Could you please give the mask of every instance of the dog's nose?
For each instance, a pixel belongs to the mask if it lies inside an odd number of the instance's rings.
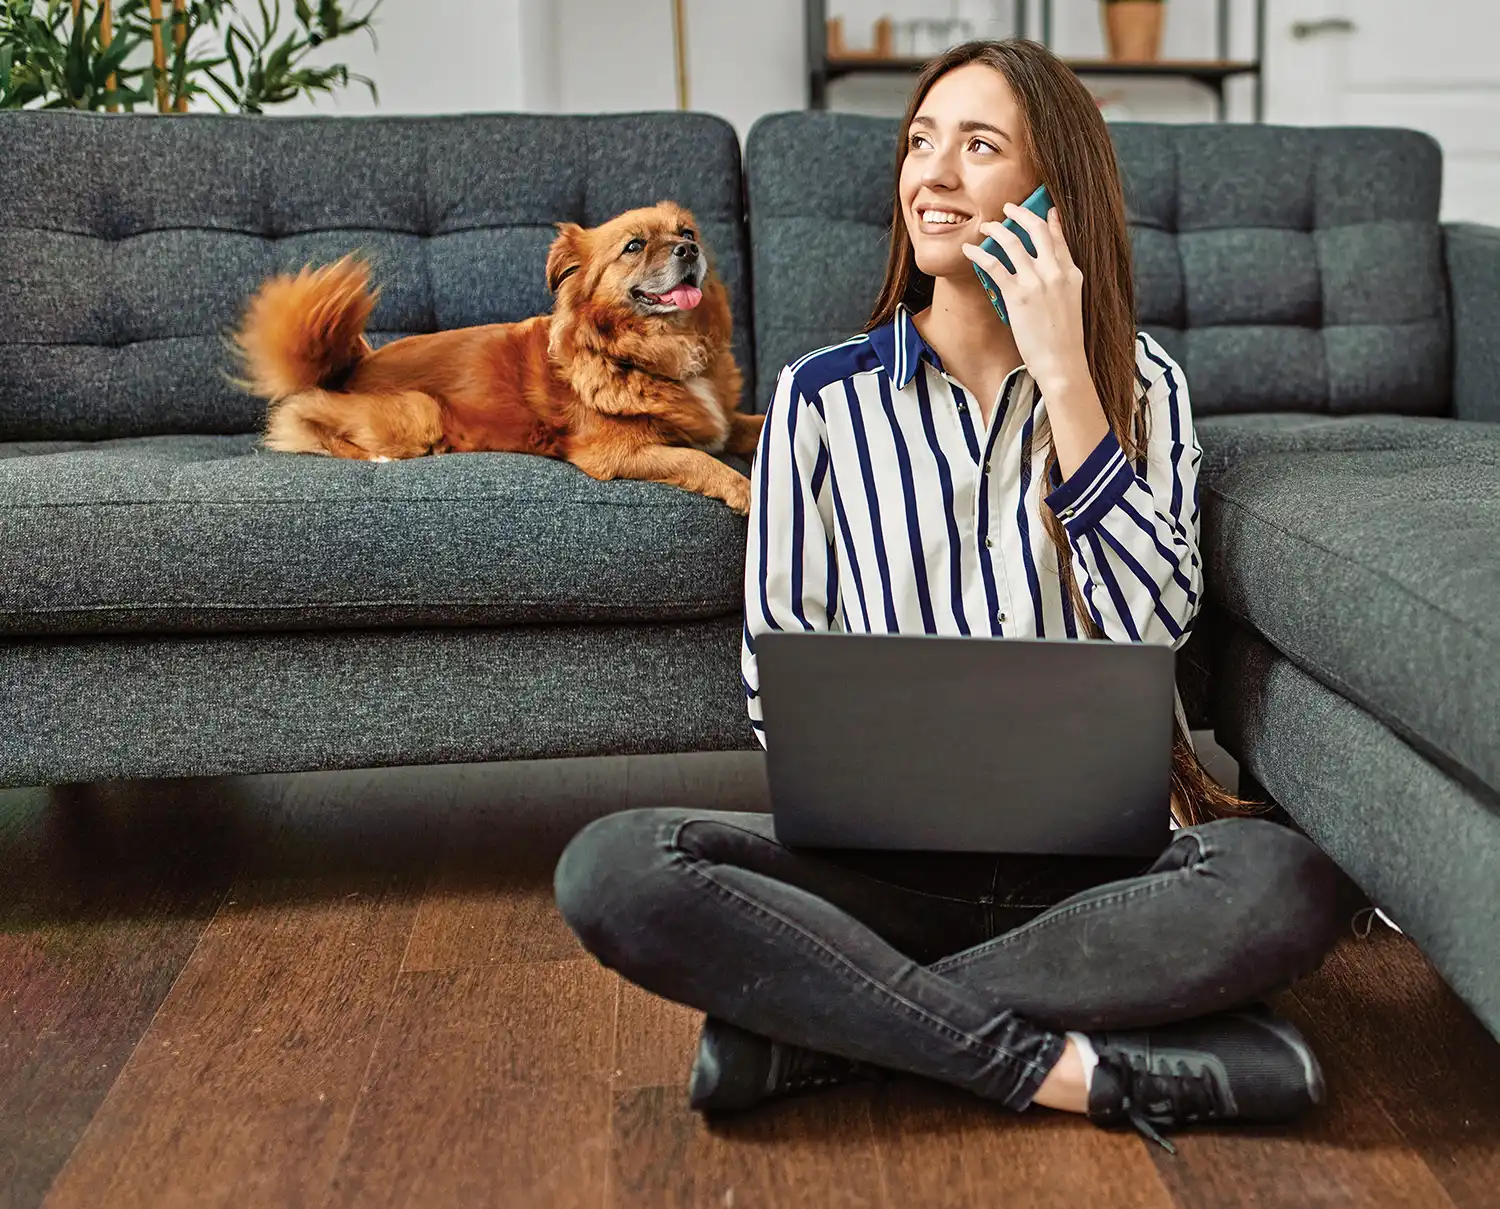
[[[698,259],[700,252],[699,246],[692,240],[679,243],[674,249],[674,255],[687,261],[691,262]]]

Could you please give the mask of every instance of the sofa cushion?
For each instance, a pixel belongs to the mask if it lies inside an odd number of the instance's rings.
[[[1313,413],[1282,413],[1213,414],[1195,418],[1194,426],[1204,453],[1198,470],[1201,483],[1210,483],[1220,474],[1249,458],[1311,452],[1418,449],[1441,450],[1456,459],[1475,447],[1482,452],[1493,446],[1498,427],[1484,423],[1460,422],[1442,417],[1378,415],[1330,416]]]
[[[1441,152],[1433,139],[1412,130],[1118,123],[1110,127],[1123,174],[1129,213],[1140,325],[1159,340],[1186,371],[1198,413],[1262,411],[1445,413],[1450,406],[1450,330],[1439,211]],[[894,119],[818,112],[770,115],[750,130],[746,151],[760,399],[768,400],[779,366],[817,347],[846,339],[865,325],[878,292],[886,258],[898,124]]]
[[[729,292],[736,323],[735,352],[754,398],[739,141],[731,124],[709,115],[677,113],[594,116],[474,115],[423,117],[134,116],[124,122],[105,114],[0,111],[0,441],[55,437],[93,439],[181,432],[234,433],[257,429],[264,407],[229,381],[222,333],[236,322],[251,291],[268,275],[362,250],[382,291],[371,321],[377,338],[522,319],[551,309],[543,268],[556,221],[596,225],[625,210],[671,197],[692,209]]]
[[[216,776],[301,770],[760,748],[746,713],[738,671],[740,616],[704,620],[613,625],[481,627],[220,635],[151,635],[0,642],[0,685],[25,684],[28,691],[0,694],[0,788],[150,777]]]
[[[1495,937],[1500,934],[1500,894],[1496,894],[1496,870],[1500,865],[1500,810],[1493,792],[1479,792],[1448,775],[1362,709],[1292,663],[1254,635],[1230,623],[1221,636],[1223,677],[1216,718],[1216,736],[1308,835],[1386,911],[1500,1039],[1500,973]],[[1409,1018],[1407,1000],[1400,1018]]]
[[[746,523],[718,502],[670,486],[638,482],[599,483],[565,462],[513,454],[463,454],[378,464],[263,451],[254,436],[183,435],[90,443],[68,442],[0,445],[0,634],[31,634],[426,626],[707,618],[739,612]]]
[[[1454,775],[1500,790],[1500,658],[1500,426],[1452,423],[1433,444],[1399,448],[1251,456],[1213,476],[1203,488],[1203,536],[1210,594],[1216,605],[1259,633],[1304,670],[1373,713]]]

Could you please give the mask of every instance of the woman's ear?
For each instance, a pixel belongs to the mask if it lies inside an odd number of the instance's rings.
[[[564,222],[556,224],[559,232],[550,249],[546,265],[546,276],[549,290],[555,294],[565,279],[581,267],[585,253],[584,240],[585,232],[577,223]]]

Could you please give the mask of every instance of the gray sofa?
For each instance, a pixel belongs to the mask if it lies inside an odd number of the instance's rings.
[[[373,465],[270,454],[256,447],[257,405],[227,383],[221,333],[264,273],[364,248],[385,288],[374,322],[381,336],[529,316],[549,305],[540,271],[553,220],[589,222],[669,195],[694,208],[734,299],[749,407],[761,406],[783,362],[861,327],[879,281],[890,201],[893,122],[820,113],[765,118],[741,149],[727,124],[697,114],[578,118],[326,119],[130,118],[0,113],[0,784],[753,746],[737,678],[743,524],[719,505],[654,484],[597,484],[565,464],[496,454]],[[1419,942],[1453,986],[1500,1035],[1500,231],[1438,224],[1438,148],[1406,131],[1126,125],[1115,128],[1131,205],[1141,322],[1186,368],[1204,454],[1201,501],[1210,604],[1178,667],[1194,724],[1211,726],[1247,772]]]

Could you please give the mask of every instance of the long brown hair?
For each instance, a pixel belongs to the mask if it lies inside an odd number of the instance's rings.
[[[1069,249],[1083,276],[1083,325],[1087,363],[1110,426],[1126,456],[1137,464],[1148,448],[1147,414],[1136,373],[1136,318],[1131,251],[1121,179],[1112,141],[1093,97],[1070,69],[1038,42],[1020,39],[997,42],[974,41],[955,46],[928,63],[918,78],[900,126],[897,157],[897,187],[884,282],[866,331],[893,320],[900,303],[919,311],[931,300],[932,280],[917,269],[899,195],[900,168],[907,153],[910,123],[933,84],[948,71],[979,62],[1000,72],[1008,81],[1024,120],[1020,140],[1058,206]],[[1227,792],[1206,773],[1174,711],[1172,770],[1172,809],[1185,826],[1220,816],[1245,813],[1258,807]],[[1040,509],[1042,522],[1056,550],[1061,585],[1086,636],[1101,638],[1075,577],[1065,529],[1044,501]],[[1050,480],[1058,461],[1045,424],[1035,438],[1049,445],[1042,484]]]

